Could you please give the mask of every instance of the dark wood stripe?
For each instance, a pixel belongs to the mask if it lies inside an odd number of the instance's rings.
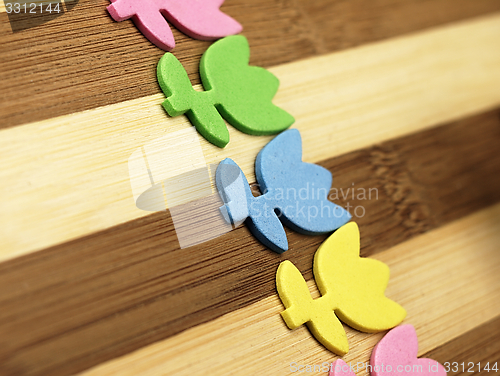
[[[107,0],[81,0],[72,10],[48,22],[32,28],[13,33],[6,13],[0,13],[0,33],[2,40],[0,47],[0,129],[132,99],[160,92],[155,75],[155,67],[163,52],[146,40],[130,21],[114,22],[106,12]],[[489,0],[435,0],[431,1],[413,0],[322,0],[318,1],[282,0],[252,0],[251,5],[245,0],[227,0],[222,9],[241,22],[251,45],[251,64],[268,67],[315,55],[334,51],[500,10],[500,2]],[[185,66],[194,84],[199,82],[197,70],[200,57],[210,43],[193,40],[176,31],[177,48],[173,51]]]
[[[0,264],[0,375],[64,375],[82,370],[246,306],[275,293],[275,271],[280,261],[290,258],[310,279],[313,253],[326,236],[304,236],[287,230],[291,249],[282,255],[275,254],[256,241],[244,226],[211,241],[185,249],[179,249],[171,217],[168,213],[162,212],[29,255]],[[351,194],[336,201],[344,206],[364,206],[365,216],[355,218],[361,229],[362,255],[368,256],[500,201],[500,118],[497,110],[488,113],[388,142],[325,161],[321,164],[333,172],[335,188],[356,188],[355,199]],[[358,188],[377,189],[378,197],[372,192],[372,200],[362,200]]]
[[[450,362],[448,376],[461,375],[498,375],[500,371],[500,317],[498,317],[480,326],[475,328],[455,339],[429,352],[422,356],[437,360],[444,365],[449,366],[444,362]],[[486,370],[487,363],[489,363],[489,371]],[[497,371],[491,369],[496,365]]]

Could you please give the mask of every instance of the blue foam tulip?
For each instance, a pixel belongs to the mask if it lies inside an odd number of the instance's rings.
[[[276,252],[281,253],[288,249],[288,243],[283,224],[297,232],[310,235],[329,233],[339,228],[350,220],[351,216],[346,210],[326,199],[332,183],[332,175],[328,170],[318,165],[302,162],[302,143],[300,133],[297,129],[290,129],[277,136],[260,151],[257,157],[255,167],[256,176],[262,195],[254,198],[245,176],[237,164],[229,158],[222,161],[216,170],[216,185],[225,204],[220,210],[228,222],[234,225],[238,225],[245,221],[252,233],[265,245]]]

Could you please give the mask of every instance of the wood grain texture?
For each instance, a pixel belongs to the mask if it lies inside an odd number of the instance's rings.
[[[406,308],[408,314],[404,322],[415,326],[419,340],[419,355],[424,354],[499,316],[500,312],[500,254],[497,249],[500,239],[500,204],[420,236],[373,256],[389,265],[392,274],[385,294]],[[283,307],[278,297],[273,295],[250,306],[223,316],[216,320],[193,328],[176,336],[149,346],[100,366],[82,374],[88,376],[119,375],[194,375],[203,373],[212,374],[251,375],[290,375],[290,362],[313,365],[333,361],[336,357],[315,340],[304,326],[292,331],[288,329],[279,314]],[[343,359],[348,363],[367,362],[374,346],[383,334],[364,334],[345,326],[351,349]],[[359,376],[369,375],[365,369],[355,372]],[[314,281],[309,281],[310,288],[314,287]]]
[[[473,374],[476,375],[495,375],[499,372],[491,370],[495,364],[500,368],[500,316],[494,319],[481,325],[476,326],[475,328],[427,353],[423,356],[434,359],[442,363],[450,362],[448,376]],[[489,363],[490,371],[485,370],[486,363]],[[456,366],[453,362],[457,362]]]
[[[81,0],[72,11],[37,27],[13,33],[6,13],[0,13],[0,33],[2,40],[0,47],[0,127],[9,127],[137,98],[159,92],[155,71],[156,64],[164,52],[154,46],[139,33],[131,21],[115,23],[106,12],[107,0]],[[391,37],[485,14],[500,11],[500,2],[493,0],[435,0],[431,1],[411,0],[349,0],[308,2],[299,0],[252,0],[251,5],[245,0],[226,0],[221,9],[242,23],[245,36],[250,40],[252,64],[268,67]],[[184,65],[194,83],[199,83],[197,69],[200,57],[210,43],[193,40],[174,30],[177,46],[174,52]]]
[[[263,247],[243,227],[212,241],[181,251],[169,213],[149,214],[136,210],[131,197],[126,160],[134,149],[153,139],[190,126],[183,118],[169,119],[159,105],[163,98],[155,81],[155,65],[163,52],[151,45],[129,21],[115,24],[105,12],[106,0],[82,0],[73,11],[38,27],[14,34],[0,10],[0,159],[4,165],[0,171],[0,261],[0,282],[0,375],[68,375],[122,356],[91,371],[95,374],[119,374],[228,373],[283,374],[291,360],[317,362],[334,359],[303,329],[290,333],[277,314],[282,308],[274,292],[274,272],[280,259],[291,259],[310,280],[312,255],[324,237],[310,237],[288,232],[291,249],[280,258]],[[226,0],[223,10],[243,23],[252,48],[252,64],[269,67],[283,80],[277,102],[295,115],[304,138],[305,160],[319,162],[334,173],[334,187],[342,190],[336,202],[365,209],[362,217],[354,216],[362,230],[362,254],[384,259],[394,270],[388,293],[406,306],[420,336],[420,350],[444,358],[472,340],[476,346],[462,348],[458,360],[472,353],[475,360],[497,355],[495,323],[499,316],[498,206],[449,225],[451,221],[497,203],[500,199],[499,110],[485,112],[500,105],[499,44],[500,2],[488,0],[318,0],[314,2],[294,0]],[[222,151],[204,143],[203,152],[208,163],[217,162],[227,155],[235,158],[253,180],[253,157],[270,138],[250,138],[231,129],[232,147]],[[191,40],[174,30],[178,44],[175,53],[185,65],[194,83],[198,83],[198,59],[210,43]],[[364,361],[381,335],[365,335],[349,330],[352,361]],[[353,198],[346,191],[353,188],[378,190],[376,200]],[[363,44],[403,35],[394,39],[369,45]],[[442,25],[462,19],[463,24]],[[425,130],[452,121],[446,126]]]
[[[280,260],[289,259],[310,279],[313,253],[326,236],[304,236],[287,230],[290,250],[279,257],[264,247],[243,227],[212,241],[186,249],[179,249],[171,217],[164,213],[158,213],[58,246],[0,264],[0,358],[0,374],[69,374],[124,354],[251,304],[274,294],[274,274]],[[495,151],[500,139],[500,116],[498,110],[337,157],[320,163],[332,172],[336,189],[343,189],[338,202],[343,205],[363,206],[367,214],[355,218],[361,229],[362,255],[372,255],[490,205],[500,200],[500,155]],[[378,195],[369,200],[358,199],[359,189],[377,189]],[[357,188],[354,200],[347,189]]]
[[[283,82],[274,102],[296,116],[295,127],[301,131],[303,142],[303,160],[309,162],[317,162],[394,138],[497,107],[500,100],[500,13],[491,16],[434,30],[270,68]],[[5,213],[0,222],[0,259],[4,260],[48,247],[148,215],[135,206],[129,180],[128,159],[135,150],[148,142],[179,130],[192,128],[185,117],[169,118],[160,106],[163,96],[160,94],[44,121],[7,129],[0,132],[0,158],[6,166],[14,166],[0,171],[1,187],[0,213]],[[249,136],[230,128],[231,141],[225,149],[219,149],[200,138],[206,163],[218,164],[223,158],[230,157],[240,165],[250,181],[254,180],[253,167],[257,152],[272,138]],[[176,158],[186,158],[181,152]],[[176,163],[165,159],[164,164]]]

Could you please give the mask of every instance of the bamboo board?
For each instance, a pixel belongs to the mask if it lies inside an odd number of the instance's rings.
[[[500,293],[498,278],[500,263],[498,224],[500,220],[500,204],[491,208],[465,218],[379,253],[374,258],[387,263],[391,269],[391,280],[386,291],[387,296],[406,307],[408,314],[404,322],[413,324],[419,336],[419,356],[497,317],[500,307]],[[283,308],[278,296],[273,296],[192,329],[86,372],[81,375],[155,375],[204,373],[243,375],[247,374],[292,375],[290,363],[315,365],[334,361],[335,357],[312,337],[305,326],[290,332],[279,315]],[[371,351],[383,335],[368,335],[346,327],[352,350],[343,358],[347,363],[368,362]],[[309,287],[316,299],[319,295],[313,281],[309,281]],[[358,375],[369,375],[364,368]],[[184,366],[195,360],[189,368]]]
[[[130,22],[114,23],[105,12],[106,0],[83,0],[71,11],[42,25],[13,34],[4,8],[0,8],[0,157],[0,308],[0,375],[139,374],[288,374],[290,362],[318,364],[335,359],[303,329],[288,331],[278,314],[282,308],[275,292],[274,274],[280,260],[292,260],[311,283],[312,256],[325,236],[309,237],[287,231],[291,250],[278,257],[255,240],[244,226],[203,244],[181,250],[170,212],[149,213],[136,208],[130,187],[127,159],[134,151],[150,141],[191,127],[185,118],[169,118],[160,107],[163,97],[156,83],[154,68],[163,52],[150,45]],[[486,0],[384,1],[261,1],[226,0],[223,9],[242,23],[251,47],[251,64],[267,67],[282,80],[275,102],[293,114],[304,141],[304,160],[321,164],[332,172],[339,205],[364,206],[364,216],[354,216],[361,229],[362,255],[380,259],[392,266],[392,277],[387,293],[408,308],[407,322],[417,326],[421,352],[442,362],[500,362],[500,308],[498,304],[498,239],[500,188],[500,115],[500,3]],[[249,137],[229,127],[231,142],[225,150],[218,149],[199,138],[204,161],[215,164],[225,157],[234,158],[253,181],[253,162],[258,151],[271,137]],[[176,53],[194,84],[198,84],[197,63],[210,42],[195,41],[176,31]],[[366,361],[381,334],[367,335],[348,329],[351,348],[347,361]],[[377,198],[365,200],[350,194],[355,189],[376,189]]]

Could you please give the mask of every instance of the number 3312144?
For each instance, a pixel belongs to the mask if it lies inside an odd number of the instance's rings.
[[[484,371],[488,372],[492,371],[493,372],[498,372],[498,367],[497,362],[493,363],[488,362],[481,364],[480,362],[476,363],[470,362],[464,362],[460,363],[456,362],[444,362],[443,364],[447,372],[478,372]]]
[[[46,4],[38,3],[40,4],[34,3],[13,3],[5,2],[6,13],[25,13],[29,14],[52,13],[60,13],[60,3],[44,3]]]

